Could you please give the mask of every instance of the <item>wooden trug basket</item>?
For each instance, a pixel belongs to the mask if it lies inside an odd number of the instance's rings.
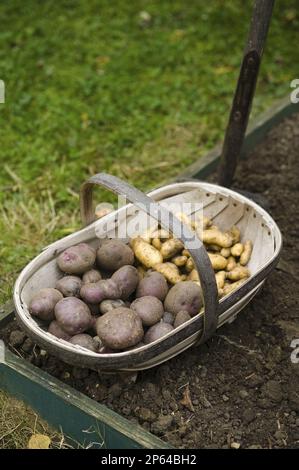
[[[282,245],[281,233],[276,223],[266,211],[246,197],[229,189],[212,184],[196,181],[170,184],[154,190],[147,195],[117,178],[107,174],[102,173],[91,177],[81,188],[81,212],[83,221],[86,226],[81,230],[62,239],[45,248],[39,255],[26,266],[17,279],[14,290],[14,300],[17,318],[22,327],[32,339],[44,349],[68,363],[97,370],[128,371],[147,369],[162,363],[182,352],[194,344],[201,344],[211,337],[218,327],[229,321],[233,321],[238,313],[243,309],[259,290],[268,275],[274,268],[278,261]],[[204,307],[195,317],[158,340],[135,350],[110,354],[98,354],[60,339],[46,332],[29,313],[28,305],[34,292],[43,287],[54,287],[56,282],[62,275],[56,265],[56,258],[64,249],[84,241],[95,247],[100,245],[99,234],[108,238],[111,228],[120,234],[122,218],[144,217],[145,213],[150,219],[173,233],[176,238],[180,238],[190,253],[199,275],[202,288]],[[201,203],[203,208],[203,214],[208,217],[223,230],[227,230],[233,225],[237,225],[241,232],[242,240],[250,239],[253,243],[253,250],[249,265],[251,275],[238,289],[218,300],[217,290],[214,272],[203,243],[185,225],[182,235],[181,222],[168,211],[167,207],[174,202]],[[92,206],[92,192],[94,185],[99,185],[125,197],[131,203],[95,221]]]

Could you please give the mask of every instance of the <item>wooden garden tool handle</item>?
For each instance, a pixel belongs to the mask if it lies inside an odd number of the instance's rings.
[[[185,225],[182,231],[182,222],[164,207],[134,187],[114,176],[102,172],[91,177],[82,185],[80,195],[81,215],[84,225],[92,223],[95,219],[92,201],[93,186],[98,185],[104,187],[119,195],[123,196],[134,205],[145,212],[156,220],[164,228],[172,233],[174,237],[180,239],[185,247],[189,251],[199,275],[202,290],[204,305],[204,320],[202,334],[198,343],[203,343],[214,334],[217,327],[219,310],[218,295],[214,272],[209,258],[204,245],[194,232]]]

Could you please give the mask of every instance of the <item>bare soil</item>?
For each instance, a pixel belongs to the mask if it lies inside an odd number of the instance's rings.
[[[70,367],[49,356],[41,356],[38,349],[17,330],[14,322],[2,334],[7,342],[33,363],[96,400],[104,404],[130,420],[140,423],[143,427],[179,448],[257,448],[299,448],[299,364],[291,362],[291,341],[299,338],[299,292],[298,285],[299,183],[298,149],[299,145],[299,115],[286,120],[269,133],[266,139],[255,150],[246,161],[241,161],[233,187],[258,193],[266,199],[269,211],[280,226],[284,240],[284,247],[279,265],[267,280],[262,290],[233,323],[225,326],[206,344],[200,347],[194,347],[177,357],[154,369],[127,376],[99,375],[95,372]]]

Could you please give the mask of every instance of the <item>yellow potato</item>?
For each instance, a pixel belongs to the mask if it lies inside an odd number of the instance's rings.
[[[244,283],[246,279],[244,278],[230,284],[225,284],[223,290],[223,294],[224,296],[229,294],[233,291],[238,288]]]
[[[155,266],[155,265],[163,262],[163,258],[160,252],[156,248],[145,241],[140,237],[136,237],[138,238],[133,239],[131,243],[135,256],[145,267],[150,268]]]
[[[244,250],[244,245],[241,243],[236,243],[236,244],[232,246],[231,251],[232,256],[236,257],[240,257],[242,253]]]
[[[144,267],[142,266],[138,266],[137,269],[140,281],[142,279],[143,279],[146,273],[146,271]]]
[[[155,265],[154,268],[157,272],[161,273],[166,279],[168,281],[173,284],[175,284],[178,282],[182,281],[182,280],[178,267],[174,264],[170,262],[165,262],[167,263],[160,263]]]
[[[227,259],[222,256],[219,254],[212,253],[208,253],[213,269],[219,271],[217,270],[222,270],[226,268],[227,264]]]
[[[186,270],[189,274],[194,268],[194,264],[192,258],[188,258],[187,263],[186,261],[185,268]]]
[[[190,257],[190,252],[188,250],[184,249],[183,248],[182,254],[183,256]]]
[[[226,258],[228,258],[231,254],[231,249],[229,248],[223,248],[220,250],[220,254]]]
[[[203,231],[202,241],[207,244],[217,245],[223,248],[227,248],[231,247],[233,243],[233,239],[231,235],[231,234],[222,232],[218,229],[214,228],[210,228],[208,229]]]
[[[181,256],[177,256],[171,259],[173,260],[171,260],[176,266],[180,267],[185,266],[186,263],[188,258],[186,256],[180,255]]]
[[[164,259],[168,259],[173,257],[184,248],[183,244],[180,240],[176,239],[172,239],[165,241],[162,245],[160,252],[163,258]]]
[[[154,231],[151,233],[152,238],[157,238],[161,240],[166,240],[172,237],[170,233],[170,232],[166,231],[168,230],[163,229],[159,229]]]
[[[240,264],[244,266],[247,265],[250,259],[253,247],[253,245],[251,241],[249,240],[244,243],[244,250],[240,258]]]
[[[205,245],[207,250],[211,250],[215,252],[219,252],[221,251],[221,247],[217,245],[213,244],[207,244]]]
[[[227,272],[226,276],[228,280],[236,281],[247,278],[250,276],[250,272],[247,267],[237,265],[232,271]]]
[[[224,289],[223,288],[225,284],[226,276],[226,272],[224,271],[218,271],[215,275],[217,287],[219,292],[220,289]]]
[[[232,256],[230,256],[227,260],[226,272],[227,271],[231,271],[235,268],[237,264],[235,258]]]
[[[154,226],[149,227],[139,238],[141,238],[148,243],[151,243],[151,239],[154,237],[152,235],[153,233],[156,229],[157,225],[152,225]],[[134,237],[133,240],[135,239]],[[139,237],[135,237],[137,238]]]
[[[156,249],[160,250],[162,246],[162,243],[160,239],[158,238],[153,238],[152,243],[152,244]]]
[[[233,226],[229,231],[229,232],[231,235],[233,239],[233,244],[235,244],[239,242],[240,240],[240,231],[238,227],[237,226]]]
[[[196,269],[194,269],[189,273],[188,278],[188,280],[198,282],[200,282],[198,273]]]
[[[181,212],[177,212],[175,215],[182,223],[188,226],[191,230],[193,229],[191,220],[190,219],[185,213]]]

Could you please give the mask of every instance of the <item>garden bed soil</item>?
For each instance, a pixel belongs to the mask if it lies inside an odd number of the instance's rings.
[[[247,160],[241,161],[233,187],[258,193],[266,198],[270,212],[277,222],[283,234],[284,246],[280,263],[251,304],[247,306],[233,323],[222,327],[210,341],[201,347],[193,347],[179,356],[153,369],[129,375],[102,375],[92,371],[73,368],[49,356],[41,355],[39,349],[17,329],[16,323],[12,322],[1,334],[13,349],[36,365],[130,420],[140,423],[145,428],[178,448],[260,448],[299,447],[299,365],[291,361],[291,341],[299,337],[299,274],[298,270],[299,172],[298,158],[299,138],[299,114],[286,120],[270,132],[262,144],[257,147]]]

